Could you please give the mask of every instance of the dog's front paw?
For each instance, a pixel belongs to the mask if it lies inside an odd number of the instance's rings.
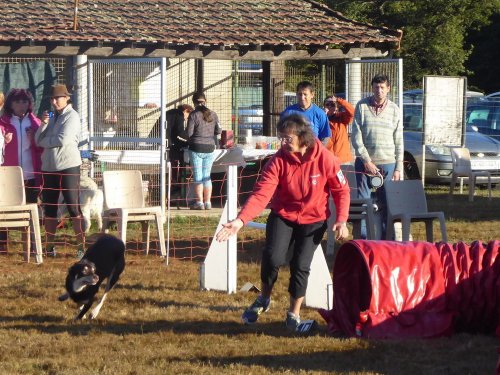
[[[96,319],[100,311],[100,306],[99,306],[95,308],[94,308],[89,315],[89,320],[91,320]]]
[[[73,321],[78,322],[76,321],[81,321],[83,318],[84,320],[86,315],[80,316],[82,315],[78,314],[73,318]]]

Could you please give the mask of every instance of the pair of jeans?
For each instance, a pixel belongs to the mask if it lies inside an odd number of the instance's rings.
[[[203,184],[203,188],[209,188],[212,186],[211,177],[211,171],[215,156],[215,152],[206,153],[196,152],[189,150],[190,159],[190,163],[192,168],[193,175],[193,179],[195,184]]]
[[[280,266],[290,263],[290,275],[288,291],[292,297],[296,299],[305,296],[310,269],[311,264],[314,252],[320,243],[326,230],[326,220],[308,224],[302,224],[294,223],[284,219],[272,211],[267,219],[266,230],[266,241],[264,250],[262,255],[261,272],[261,281],[269,286],[273,286],[277,279]]]
[[[391,180],[393,176],[395,168],[395,163],[389,163],[387,164],[376,164],[376,165],[384,179],[384,185],[375,190],[373,194],[377,204],[381,222],[382,232],[379,237],[384,240],[386,236],[387,213],[386,202],[385,182]],[[372,188],[370,176],[367,175],[365,169],[363,161],[359,158],[356,158],[355,165],[358,198],[372,198]],[[361,226],[361,235],[362,239],[366,239],[366,221],[362,219]]]

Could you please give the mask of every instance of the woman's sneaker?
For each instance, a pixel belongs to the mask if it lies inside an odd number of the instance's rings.
[[[51,245],[53,246],[49,246],[46,250],[46,256],[49,257],[56,257],[57,254],[55,246]]]
[[[79,246],[77,250],[76,257],[76,259],[81,260],[83,257],[85,252],[83,246]]]
[[[204,210],[205,208],[204,204],[202,203],[204,202],[196,202],[190,206],[190,209],[193,210]]]
[[[270,307],[270,299],[266,299],[261,296],[259,296],[242,314],[241,318],[244,324],[252,324],[256,322],[261,314],[268,311]]]
[[[212,207],[211,202],[205,202],[204,205],[204,209],[207,210],[211,210]]]
[[[287,330],[291,331],[292,332],[297,332],[297,328],[298,328],[301,322],[300,319],[300,317],[289,311],[287,314],[286,318],[285,323]]]

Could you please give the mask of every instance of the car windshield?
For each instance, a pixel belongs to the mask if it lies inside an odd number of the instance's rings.
[[[403,126],[405,130],[416,131],[422,131],[422,105],[418,103],[404,103],[403,108]]]
[[[485,100],[474,104],[467,107],[467,125],[472,127],[479,132],[491,136],[500,141],[500,103],[498,102]]]

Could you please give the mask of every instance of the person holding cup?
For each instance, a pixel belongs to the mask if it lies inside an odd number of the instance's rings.
[[[72,107],[69,93],[65,85],[53,85],[50,100],[54,110],[52,118],[49,112],[44,112],[42,116],[42,125],[35,134],[35,139],[38,146],[43,148],[42,159],[42,175],[43,179],[42,196],[42,202],[45,216],[46,246],[47,255],[52,256],[56,255],[53,243],[58,222],[57,214],[59,197],[62,192],[71,219],[74,232],[77,238],[78,247],[77,258],[82,258],[84,251],[84,242],[83,219],[80,208],[79,201],[80,172],[81,158],[78,147],[81,133],[80,116]]]

